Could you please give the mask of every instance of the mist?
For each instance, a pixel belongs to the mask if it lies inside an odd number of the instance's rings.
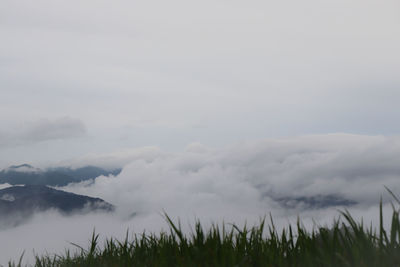
[[[85,247],[94,229],[102,239],[109,237],[124,238],[127,230],[132,234],[169,228],[163,217],[164,211],[174,220],[180,219],[186,232],[197,218],[207,227],[212,223],[255,224],[270,213],[279,229],[301,218],[309,230],[317,224],[330,224],[339,214],[338,210],[348,209],[356,217],[376,225],[381,195],[386,216],[390,216],[392,198],[384,186],[400,194],[400,124],[396,122],[400,116],[400,52],[400,2],[396,0],[288,0],[282,1],[262,0],[188,0],[116,0],[112,1],[98,0],[75,1],[63,0],[2,0],[0,8],[0,169],[26,163],[43,170],[59,167],[79,168],[90,165],[110,169],[122,169],[121,173],[55,188],[101,199],[116,206],[115,212],[64,215],[55,210],[34,213],[33,217],[5,218],[7,222],[23,219],[16,227],[0,226],[0,265],[19,258],[25,250],[24,262],[32,262],[36,253],[63,253],[65,248],[76,249],[70,242]],[[0,189],[11,186],[0,183]]]
[[[396,137],[331,134],[275,139],[238,143],[222,148],[213,148],[196,143],[187,146],[185,150],[178,152],[167,152],[160,149],[134,149],[129,153],[111,153],[121,164],[130,159],[118,176],[101,176],[92,181],[72,184],[58,189],[104,199],[117,207],[116,213],[92,213],[85,215],[62,216],[54,210],[37,214],[26,223],[13,228],[0,230],[0,240],[8,240],[0,245],[1,257],[0,262],[4,264],[11,258],[16,259],[25,251],[25,261],[33,261],[33,251],[40,255],[44,253],[63,253],[65,248],[76,249],[69,242],[85,247],[94,229],[102,238],[111,237],[124,238],[128,229],[130,233],[155,232],[169,229],[162,213],[166,212],[174,220],[180,219],[185,232],[190,232],[190,226],[198,218],[206,227],[214,223],[233,223],[237,225],[254,225],[262,218],[271,214],[278,229],[296,222],[298,215],[310,231],[316,224],[329,226],[339,215],[338,210],[348,209],[357,219],[363,217],[366,224],[372,223],[377,226],[379,199],[383,196],[386,224],[391,214],[390,195],[384,190],[385,185],[395,192],[400,192],[398,180],[400,151],[400,138]],[[323,207],[311,206],[301,201],[296,201],[296,197],[328,196],[332,195],[355,202],[350,206],[328,205]],[[279,199],[287,198],[295,204],[289,207],[283,206]],[[93,156],[92,162],[101,159],[107,155]]]

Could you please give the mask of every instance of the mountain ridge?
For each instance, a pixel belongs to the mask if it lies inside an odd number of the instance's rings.
[[[13,186],[6,188],[0,190],[0,226],[16,226],[24,222],[34,215],[37,212],[41,212],[49,210],[55,210],[64,215],[69,215],[75,213],[85,213],[97,211],[106,212],[111,212],[115,210],[115,206],[101,199],[72,193],[41,185],[26,185],[22,186]]]
[[[102,175],[106,176],[113,175],[118,175],[122,169],[113,169],[109,170],[90,165],[78,168],[64,167],[55,167],[44,169],[36,168],[29,164],[13,165],[0,171],[0,183],[7,183],[11,185],[39,185],[60,186],[64,186],[70,183],[75,183],[93,179]]]

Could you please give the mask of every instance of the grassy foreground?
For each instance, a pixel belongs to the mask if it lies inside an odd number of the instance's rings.
[[[36,256],[35,266],[151,266],[400,266],[400,229],[399,212],[393,208],[393,213],[390,232],[383,230],[382,203],[380,209],[380,228],[376,231],[365,227],[362,222],[356,222],[347,211],[341,213],[342,219],[334,222],[330,229],[321,227],[311,232],[306,231],[299,221],[295,227],[290,226],[281,232],[276,231],[272,219],[270,224],[266,225],[264,219],[257,227],[239,229],[235,226],[215,225],[205,232],[198,221],[190,235],[183,235],[179,224],[174,224],[172,220],[165,214],[166,219],[170,227],[170,231],[158,234],[146,234],[136,235],[123,241],[108,239],[102,247],[98,243],[98,235],[93,233],[90,246],[86,249],[79,247],[80,252],[72,255],[68,251],[62,255],[54,255]],[[8,266],[20,266],[20,264],[10,262]]]

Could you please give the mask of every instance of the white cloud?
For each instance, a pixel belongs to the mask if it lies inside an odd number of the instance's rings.
[[[397,163],[400,157],[400,139],[396,137],[349,135],[344,134],[334,134],[330,135],[309,136],[242,143],[221,149],[213,149],[197,144],[191,145],[184,152],[168,153],[158,150],[145,151],[138,150],[134,159],[130,154],[131,163],[125,166],[121,174],[116,178],[98,177],[93,185],[86,187],[74,184],[69,190],[94,196],[99,196],[120,206],[135,211],[155,212],[163,208],[170,208],[189,211],[196,207],[203,207],[209,214],[213,213],[211,208],[220,205],[213,214],[218,214],[222,206],[243,205],[243,212],[258,213],[268,207],[270,201],[269,197],[277,198],[282,196],[303,197],[320,195],[337,195],[359,202],[363,205],[369,205],[376,202],[384,191],[384,185],[400,191],[398,180],[400,169]]]

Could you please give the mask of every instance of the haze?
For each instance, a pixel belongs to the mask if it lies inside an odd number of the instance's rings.
[[[67,159],[89,153],[111,152],[118,149],[151,145],[176,150],[183,149],[188,143],[197,142],[213,146],[228,145],[238,141],[297,135],[340,132],[373,135],[379,134],[394,135],[399,132],[399,125],[395,121],[400,115],[397,107],[399,96],[400,34],[399,1],[207,1],[84,1],[5,1],[1,3],[0,82],[1,149],[0,156],[3,166],[13,162]]]
[[[16,164],[29,163],[36,167],[93,165],[108,168],[124,168],[117,177],[98,177],[91,183],[71,184],[60,189],[105,199],[118,207],[117,216],[94,215],[65,217],[53,212],[38,215],[29,223],[16,228],[0,231],[0,240],[11,240],[0,249],[0,265],[10,257],[18,258],[23,250],[62,252],[67,242],[84,243],[94,226],[106,236],[115,235],[123,236],[128,228],[157,230],[166,226],[159,213],[166,209],[172,216],[192,220],[197,216],[208,221],[254,222],[271,211],[283,225],[300,214],[310,221],[330,222],[337,213],[336,207],[317,209],[296,205],[286,210],[279,206],[279,198],[309,197],[318,195],[339,196],[356,202],[353,211],[358,216],[374,219],[380,195],[384,194],[386,208],[391,209],[383,185],[399,191],[400,128],[399,119],[400,81],[400,2],[395,0],[309,0],[297,1],[219,0],[185,1],[181,0],[95,1],[3,0],[0,4],[0,169]],[[43,235],[55,237],[36,242]],[[128,217],[134,212],[138,217]]]

